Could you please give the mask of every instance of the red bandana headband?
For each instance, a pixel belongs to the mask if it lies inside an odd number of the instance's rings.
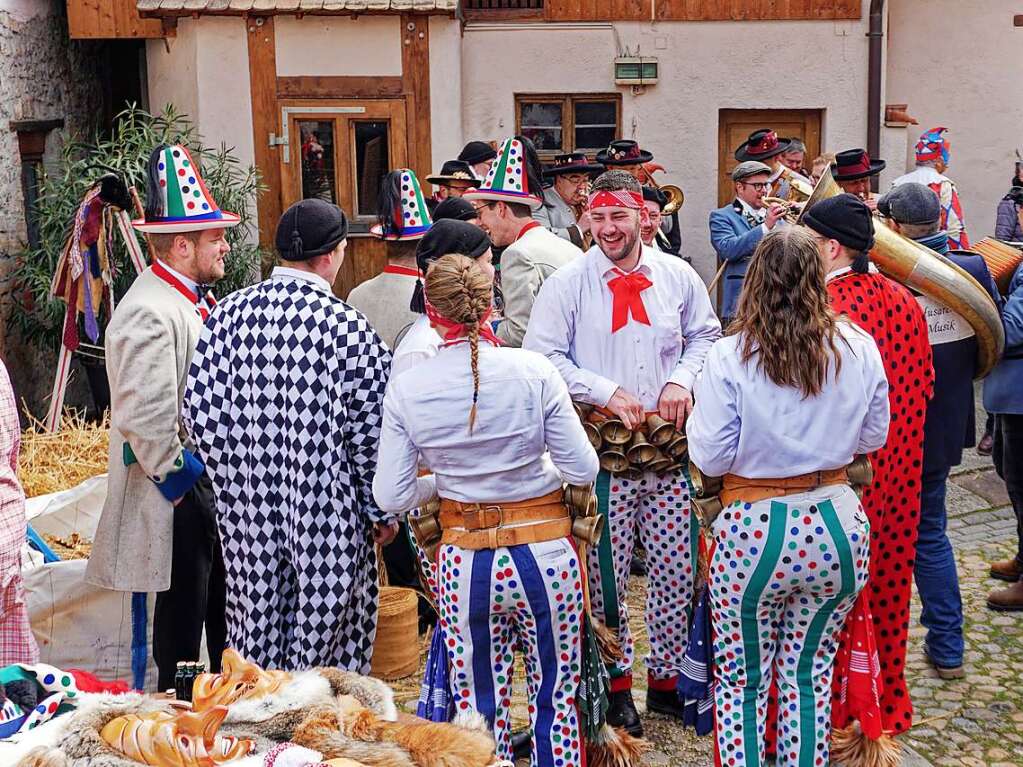
[[[445,317],[426,299],[424,303],[427,316],[432,323],[444,329],[443,339],[447,344],[466,340],[470,325],[454,322]],[[485,340],[499,347],[503,344],[493,331],[488,320],[491,314],[491,309],[488,309],[484,316],[479,321],[479,338]]]
[[[624,189],[611,191],[601,190],[590,194],[588,198],[588,209],[604,207],[620,207],[630,209],[642,209],[644,205],[642,194]]]

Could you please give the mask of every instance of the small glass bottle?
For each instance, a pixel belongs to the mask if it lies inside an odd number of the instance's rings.
[[[176,669],[174,681],[175,696],[177,700],[185,700],[185,690],[184,683],[186,663],[182,661],[176,663]]]

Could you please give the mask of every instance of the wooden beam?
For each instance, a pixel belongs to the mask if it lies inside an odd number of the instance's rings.
[[[432,151],[430,104],[429,18],[422,14],[402,13],[401,18],[402,50],[402,76],[406,101],[409,164],[421,180],[431,171]]]
[[[137,10],[135,0],[67,0],[67,7],[69,35],[73,39],[135,39],[160,38],[164,36],[163,26],[158,19],[142,18]]]
[[[402,76],[290,76],[277,78],[276,92],[279,98],[368,98],[397,97],[403,95],[405,86]]]
[[[282,186],[280,152],[289,151],[289,147],[270,147],[269,142],[270,133],[279,134],[277,99],[277,82],[274,21],[272,17],[251,17],[246,20],[253,129],[255,164],[261,171],[263,183],[268,189],[259,196],[257,202],[259,241],[265,247],[272,248],[274,231],[281,212],[281,190]]]

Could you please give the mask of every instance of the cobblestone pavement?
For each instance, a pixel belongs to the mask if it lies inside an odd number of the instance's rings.
[[[995,613],[985,607],[987,593],[1002,584],[987,577],[988,562],[1009,556],[1015,541],[1015,522],[1003,484],[995,474],[989,460],[970,450],[950,479],[948,497],[950,538],[956,551],[964,603],[966,642],[966,679],[942,682],[928,664],[922,650],[924,632],[919,625],[919,600],[915,597],[907,669],[916,712],[914,728],[901,739],[906,749],[905,767],[1018,767],[1023,764],[1023,613]],[[643,762],[651,767],[708,767],[712,765],[711,738],[698,738],[666,717],[645,713],[645,671],[637,660],[635,698],[643,718],[650,749]],[[642,622],[643,579],[632,579],[630,599],[638,658],[646,651],[646,634]],[[525,722],[524,701],[520,694],[516,707],[517,725]],[[414,709],[414,694],[411,687],[405,697]]]

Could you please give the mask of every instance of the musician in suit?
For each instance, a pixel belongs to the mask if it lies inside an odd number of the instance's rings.
[[[871,179],[879,175],[886,167],[885,161],[871,158],[863,148],[858,148],[839,152],[835,156],[835,161],[831,168],[832,175],[838,186],[845,192],[855,195],[861,199],[872,212],[877,210],[878,202],[876,195],[871,191]]]
[[[770,170],[769,181],[771,185],[766,195],[786,199],[788,198],[792,180],[797,180],[811,187],[810,179],[794,171],[785,164],[782,159],[785,154],[791,151],[796,139],[789,138],[781,139],[774,130],[763,128],[755,131],[735,150],[734,157],[738,162],[758,161],[768,165]]]
[[[603,170],[603,166],[589,161],[583,152],[572,152],[557,155],[552,166],[543,171],[544,179],[553,179],[553,185],[543,190],[543,205],[533,213],[533,219],[558,236],[583,249],[586,235],[589,231],[589,217],[585,207],[589,185],[593,177]],[[583,210],[582,215],[576,216],[576,209]]]
[[[927,296],[916,296],[928,320],[928,334],[933,356],[934,395],[928,402],[925,415],[920,514],[914,573],[923,608],[920,621],[928,629],[924,647],[926,655],[941,679],[961,678],[964,648],[962,603],[953,549],[947,537],[946,484],[951,469],[961,463],[963,448],[974,446],[976,434],[973,380],[976,374],[977,342],[974,331],[962,316]],[[877,210],[887,219],[894,230],[952,260],[986,288],[997,305],[999,293],[981,256],[949,249],[948,235],[940,227],[940,205],[937,193],[921,183],[908,183],[893,189],[877,201]]]
[[[709,222],[711,242],[720,260],[724,262],[724,278],[722,298],[719,313],[725,326],[734,314],[749,260],[760,241],[767,232],[772,230],[785,213],[785,207],[779,204],[765,206],[763,200],[770,186],[771,167],[759,161],[743,161],[733,170],[732,177],[735,187],[735,197],[732,202],[710,213]]]

